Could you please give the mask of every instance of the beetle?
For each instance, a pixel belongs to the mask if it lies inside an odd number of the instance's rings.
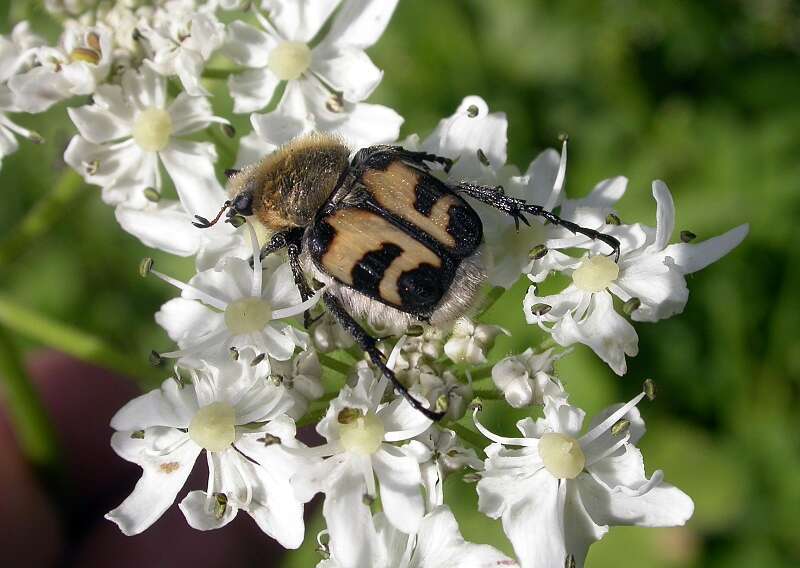
[[[501,187],[490,187],[466,181],[453,184],[438,179],[430,168],[435,164],[449,172],[453,160],[425,152],[408,150],[400,146],[376,145],[358,150],[350,160],[350,149],[339,139],[329,134],[314,133],[298,138],[242,170],[227,170],[229,198],[213,221],[196,215],[195,225],[204,229],[219,221],[227,210],[226,221],[234,223],[242,216],[262,224],[273,235],[261,252],[261,258],[285,248],[296,284],[304,301],[314,295],[307,276],[327,285],[321,297],[328,311],[415,409],[436,421],[445,413],[433,412],[412,396],[387,365],[374,337],[357,321],[366,318],[402,329],[419,322],[442,327],[468,312],[477,302],[487,276],[480,259],[483,230],[481,219],[463,196],[478,200],[512,216],[518,229],[521,223],[529,224],[526,215],[540,216],[551,223],[607,244],[618,261],[621,246],[616,238],[561,218],[551,211],[504,194]],[[304,314],[306,327],[312,323],[308,313]]]

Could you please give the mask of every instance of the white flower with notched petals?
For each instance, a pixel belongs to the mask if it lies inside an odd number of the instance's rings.
[[[72,96],[92,94],[109,74],[113,57],[111,31],[104,26],[86,27],[75,23],[66,28],[57,47],[42,46],[35,49],[34,54],[35,65],[28,70],[10,78],[8,84],[14,95],[15,102],[22,111],[33,113],[43,112],[56,103]]]
[[[483,463],[477,456],[474,450],[463,446],[455,432],[446,429],[432,428],[410,442],[407,447],[409,452],[416,457],[420,465],[423,483],[425,487],[429,511],[444,503],[443,485],[446,477],[451,473],[462,470],[466,467],[479,471],[483,469]]]
[[[444,352],[454,363],[466,363],[472,365],[482,364],[486,362],[486,352],[491,349],[497,336],[502,333],[509,336],[507,331],[500,326],[485,324],[477,324],[465,317],[461,317],[454,323],[451,335],[444,345]]]
[[[625,302],[625,307],[634,321],[657,321],[682,312],[688,299],[688,291],[685,276],[703,268],[727,254],[743,240],[748,231],[748,225],[742,225],[721,235],[697,244],[684,243],[668,244],[674,229],[674,206],[671,194],[664,182],[656,181],[653,185],[653,192],[657,205],[657,225],[655,229],[639,225],[609,226],[607,233],[620,239],[621,255],[618,263],[603,253],[602,243],[587,242],[589,253],[582,258],[573,258],[557,251],[550,252],[561,273],[571,276],[573,282],[558,295],[538,296],[536,284],[530,287],[524,302],[525,315],[529,323],[535,323],[550,333],[560,345],[586,344],[620,376],[627,371],[625,355],[634,356],[638,351],[638,337],[632,325],[614,309],[612,295]]]
[[[200,80],[204,66],[216,49],[221,46],[225,38],[225,27],[217,18],[213,12],[213,5],[197,8],[191,0],[171,0],[155,12],[150,20],[141,22],[137,29],[143,40],[147,42],[152,53],[146,63],[163,76],[176,75],[180,80],[186,93],[192,96],[209,95],[208,91],[201,85]]]
[[[416,532],[424,514],[420,465],[406,447],[394,445],[412,439],[431,427],[432,422],[402,398],[381,404],[388,382],[383,376],[376,377],[371,368],[363,361],[358,366],[358,381],[354,387],[344,386],[336,399],[332,400],[326,415],[317,426],[317,431],[326,438],[327,444],[302,452],[317,456],[329,456],[319,464],[296,474],[292,481],[301,500],[308,501],[319,491],[325,494],[323,513],[330,533],[333,555],[342,566],[359,567],[368,566],[375,553],[374,546],[376,536],[369,507],[365,502],[375,498],[379,487],[382,507],[390,523],[402,532],[409,534]],[[399,349],[395,348],[387,364],[392,369]]]
[[[381,513],[376,514],[373,519],[375,529],[369,547],[374,553],[368,564],[358,565],[373,568],[495,568],[499,566],[514,567],[518,566],[515,562],[491,546],[470,543],[464,540],[460,533],[456,520],[447,506],[439,506],[424,517],[416,534],[409,535],[397,530],[388,520],[385,514]],[[317,568],[351,568],[352,564],[342,561],[334,554],[330,559],[324,560],[317,564]]]
[[[254,267],[246,260],[230,257],[223,259],[216,267],[198,273],[186,284],[150,268],[151,273],[182,290],[181,297],[170,300],[156,313],[155,319],[178,345],[180,350],[161,354],[165,357],[196,359],[225,359],[246,348],[253,349],[259,359],[268,367],[269,358],[286,361],[291,358],[296,347],[304,348],[309,344],[307,335],[283,320],[300,315],[318,301],[321,291],[302,303],[288,263],[283,263],[264,278],[255,231],[248,225],[251,235]]]
[[[198,457],[205,449],[209,472],[207,491],[191,491],[179,505],[191,527],[202,530],[220,528],[230,522],[241,509],[250,514],[262,530],[289,548],[298,548],[304,536],[303,506],[294,496],[289,479],[299,468],[310,467],[311,462],[291,451],[303,446],[295,440],[295,424],[285,413],[293,403],[282,387],[275,387],[256,377],[248,363],[229,362],[223,367],[206,366],[191,372],[191,383],[184,384],[170,378],[158,389],[132,400],[112,417],[111,426],[116,430],[111,442],[114,451],[123,458],[142,467],[144,473],[130,496],[105,517],[117,524],[125,535],[139,534],[154,523],[172,505],[191,472]]]
[[[297,420],[306,414],[310,402],[319,399],[324,393],[324,387],[322,381],[322,369],[316,352],[309,348],[296,355],[293,359],[285,361],[276,360],[270,361],[270,380],[276,384],[284,386],[288,395],[293,398],[294,404],[288,414]]]
[[[30,67],[36,47],[44,43],[41,38],[31,33],[29,23],[24,21],[16,25],[9,36],[0,36],[0,159],[15,152],[18,148],[17,135],[38,143],[42,141],[40,135],[17,124],[8,117],[6,113],[13,113],[21,110],[15,99],[13,92],[8,87],[7,82],[10,78]]]
[[[476,421],[478,429],[494,442],[486,450],[485,470],[477,486],[480,511],[493,518],[502,518],[504,532],[511,542],[520,563],[528,568],[547,568],[566,565],[569,557],[574,558],[576,566],[582,566],[589,546],[604,536],[610,526],[629,525],[660,527],[683,525],[692,515],[694,507],[692,500],[680,490],[664,482],[661,470],[646,478],[641,452],[634,446],[644,432],[644,424],[635,406],[645,394],[641,394],[626,404],[610,407],[593,420],[587,433],[580,435],[585,412],[557,399],[548,399],[544,407],[544,418],[534,421],[527,417],[516,424],[524,437],[518,438],[500,437],[488,431]]]
[[[354,345],[354,341],[351,334],[343,329],[329,313],[323,313],[314,325],[311,334],[314,345],[319,352],[326,353],[340,349],[348,349]]]
[[[186,210],[194,213],[207,215],[209,211],[218,209],[225,196],[212,168],[217,155],[213,144],[190,141],[182,138],[216,123],[227,123],[224,119],[213,116],[208,99],[181,94],[173,101],[167,102],[166,80],[147,67],[138,71],[127,71],[123,77],[121,86],[103,85],[93,97],[93,104],[67,109],[80,134],[72,139],[65,153],[65,160],[90,183],[102,187],[104,200],[109,204],[143,208],[149,204],[144,189],[162,191],[161,164],[166,169]]]
[[[565,394],[561,382],[554,378],[554,363],[566,353],[555,353],[552,348],[538,353],[530,348],[520,354],[507,357],[501,360],[493,366],[491,374],[495,386],[503,393],[506,400],[512,407],[519,408],[531,405],[544,405],[546,398],[564,398]]]

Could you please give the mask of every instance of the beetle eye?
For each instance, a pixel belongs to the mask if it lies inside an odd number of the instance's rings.
[[[253,195],[249,192],[242,192],[235,197],[232,204],[232,208],[238,213],[245,216],[249,216],[253,214],[252,207]]]

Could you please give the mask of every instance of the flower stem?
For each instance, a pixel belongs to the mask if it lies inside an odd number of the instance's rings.
[[[21,222],[9,232],[9,236],[0,242],[0,266],[9,263],[27,249],[29,243],[45,233],[54,225],[56,220],[70,210],[69,204],[81,195],[82,179],[73,169],[66,169],[62,174],[50,192],[43,196],[23,218]]]
[[[151,376],[152,370],[144,361],[140,362],[106,345],[101,339],[65,324],[53,320],[19,305],[10,299],[0,295],[0,324],[19,334],[49,347],[55,348],[80,360],[95,364],[111,371],[134,377]]]
[[[7,406],[22,452],[39,472],[49,476],[57,473],[60,453],[54,429],[38,396],[27,375],[18,349],[11,335],[5,328],[0,326],[0,379],[7,402]]]
[[[503,398],[503,394],[496,389],[474,389],[473,392],[474,396],[483,400],[499,400]]]
[[[202,77],[205,79],[220,79],[225,80],[231,75],[237,72],[235,69],[217,69],[207,68],[203,70]]]
[[[352,366],[346,363],[340,361],[328,355],[319,353],[318,356],[320,364],[336,372],[345,376],[349,375],[352,369]]]
[[[487,295],[486,300],[481,308],[481,311],[477,319],[481,319],[493,306],[501,296],[505,293],[506,289],[502,287],[498,286],[492,289]]]

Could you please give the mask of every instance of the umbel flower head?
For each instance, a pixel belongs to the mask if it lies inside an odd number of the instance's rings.
[[[209,479],[206,491],[192,491],[181,501],[180,508],[191,526],[201,530],[219,528],[230,522],[240,509],[249,512],[262,530],[290,549],[298,547],[304,538],[303,505],[294,496],[289,480],[295,470],[308,466],[307,460],[289,451],[303,446],[295,438],[295,424],[285,413],[293,404],[283,387],[269,385],[246,362],[228,362],[220,366],[205,364],[201,368],[189,370],[190,383],[170,377],[157,389],[130,401],[112,419],[111,426],[117,431],[112,437],[112,447],[118,455],[142,467],[143,473],[133,492],[122,504],[107,515],[127,535],[140,533],[154,523],[172,505],[201,453],[205,452],[209,471]]]
[[[662,527],[683,525],[693,514],[694,504],[687,494],[664,482],[660,469],[647,479],[641,453],[634,445],[644,433],[644,423],[636,407],[646,393],[641,393],[626,404],[609,407],[592,420],[586,434],[580,435],[585,413],[569,404],[564,398],[545,398],[544,418],[534,421],[527,417],[517,423],[522,438],[507,438],[491,433],[475,420],[477,428],[494,443],[486,448],[485,470],[477,486],[480,511],[493,518],[501,518],[504,532],[512,543],[518,559],[525,568],[543,568],[571,565],[570,558],[581,567],[590,544],[602,538],[610,526],[627,525]]]

